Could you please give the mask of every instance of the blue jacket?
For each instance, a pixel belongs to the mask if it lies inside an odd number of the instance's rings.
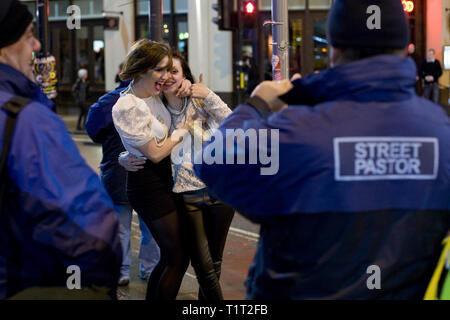
[[[279,151],[275,138],[271,144],[273,175],[262,175],[261,169],[270,165],[254,164],[199,164],[195,166],[196,173],[220,199],[234,207],[253,221],[261,223],[261,235],[256,256],[247,280],[248,297],[254,299],[363,299],[387,298],[409,299],[422,298],[440,253],[440,243],[450,228],[450,121],[442,108],[415,95],[414,88],[416,69],[412,60],[389,55],[382,55],[339,66],[294,82],[294,88],[282,98],[290,104],[287,108],[265,119],[250,105],[241,105],[222,124],[216,139],[203,146],[203,155],[220,151],[231,152],[249,157],[254,150],[268,152],[256,144],[241,146],[234,142],[226,150],[226,129],[267,129],[271,134],[267,140],[279,133]],[[381,289],[369,289],[372,264],[381,269]]]
[[[6,196],[3,200],[3,212],[0,225],[0,299],[5,299],[26,288],[36,286],[66,286],[67,279],[72,274],[66,272],[69,265],[77,265],[81,270],[81,286],[97,285],[114,288],[119,277],[122,255],[118,232],[117,214],[113,210],[113,204],[103,187],[98,177],[81,156],[61,119],[50,110],[51,103],[42,93],[37,86],[20,72],[0,62],[0,105],[4,105],[14,94],[33,99],[19,114],[7,163],[8,184]],[[3,138],[6,119],[6,112],[0,112],[0,145],[3,146]]]
[[[102,144],[103,156],[100,168],[102,181],[104,186],[113,200],[117,204],[128,204],[126,192],[126,171],[118,162],[118,157],[121,152],[125,150],[119,135],[114,126],[112,118],[112,108],[120,96],[120,92],[128,86],[130,81],[123,82],[114,90],[101,97],[96,103],[92,105],[87,116],[86,127],[87,133],[94,142]]]

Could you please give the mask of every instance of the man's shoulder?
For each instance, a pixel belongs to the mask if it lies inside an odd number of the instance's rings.
[[[23,96],[23,98],[30,99],[29,103],[26,104],[27,110],[27,111],[32,112],[37,110],[40,112],[52,114],[54,115],[54,112],[46,105],[29,97]],[[9,92],[0,90],[0,106],[2,106],[14,97],[17,96]]]
[[[51,127],[56,124],[54,123],[63,124],[62,120],[46,105],[38,101],[34,100],[30,100],[30,101],[20,112],[18,118],[18,126],[25,122],[29,122],[33,128],[40,127]],[[15,96],[15,95],[9,92],[0,91],[0,106],[2,106]],[[30,129],[32,127],[27,125]]]
[[[105,109],[112,109],[112,107],[116,104],[120,97],[120,94],[121,90],[116,89],[114,90],[109,92],[100,97],[97,102],[93,104],[93,107]]]

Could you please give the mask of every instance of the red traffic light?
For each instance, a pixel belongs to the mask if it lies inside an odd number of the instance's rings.
[[[246,15],[247,14],[253,14],[255,12],[256,6],[254,2],[252,1],[248,1],[244,3],[244,7]]]

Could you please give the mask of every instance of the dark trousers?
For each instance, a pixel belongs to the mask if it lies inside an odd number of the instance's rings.
[[[428,99],[432,101],[437,104],[439,104],[439,86],[437,82],[429,83],[425,82],[424,85],[424,98]]]
[[[89,110],[89,106],[85,103],[83,102],[79,102],[78,104],[80,111],[77,124],[77,129],[80,130],[84,129],[85,127],[86,118]]]
[[[223,252],[229,228],[234,215],[234,210],[227,205],[210,196],[206,188],[201,190],[183,193],[186,209],[188,226],[187,230],[191,263],[196,273],[200,288],[199,295],[199,299],[209,301],[216,301],[223,300],[223,295],[219,281],[221,270]]]

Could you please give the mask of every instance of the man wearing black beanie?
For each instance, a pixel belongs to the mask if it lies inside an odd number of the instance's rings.
[[[11,0],[1,1],[0,8],[1,8],[0,15],[0,62],[8,64],[25,74],[28,78],[33,79],[33,72],[32,53],[40,50],[41,46],[38,40],[34,37],[33,32],[32,15],[28,10],[26,6],[18,1]],[[23,41],[18,41],[22,39],[23,37]]]
[[[118,280],[122,257],[121,247],[118,235],[118,220],[111,201],[95,172],[85,163],[61,119],[51,111],[52,104],[33,80],[32,53],[40,50],[40,44],[33,34],[32,16],[24,4],[16,0],[0,0],[0,148],[1,152],[0,171],[0,299],[12,298],[41,299],[61,299],[68,298],[83,299],[89,296],[99,298],[115,297],[115,288]],[[75,288],[87,288],[94,285],[107,288],[93,295],[90,290],[68,290]],[[75,276],[74,281],[67,278],[71,275]]]
[[[417,74],[414,62],[406,57],[408,41],[408,27],[401,0],[335,0],[329,13],[328,30],[330,69],[293,81],[264,82],[255,89],[247,103],[238,107],[220,126],[213,142],[207,142],[203,147],[206,154],[219,145],[226,146],[223,153],[238,151],[246,160],[257,154],[267,155],[269,146],[273,165],[269,169],[266,164],[231,164],[222,160],[194,165],[196,173],[215,195],[261,226],[261,235],[257,252],[246,283],[248,299],[422,299],[440,254],[442,241],[450,229],[450,120],[441,107],[417,96],[414,89]],[[270,146],[265,145],[267,137],[256,145],[242,145],[237,141],[230,145],[228,138],[230,129],[246,129],[241,140],[250,135],[249,130],[271,133]]]

